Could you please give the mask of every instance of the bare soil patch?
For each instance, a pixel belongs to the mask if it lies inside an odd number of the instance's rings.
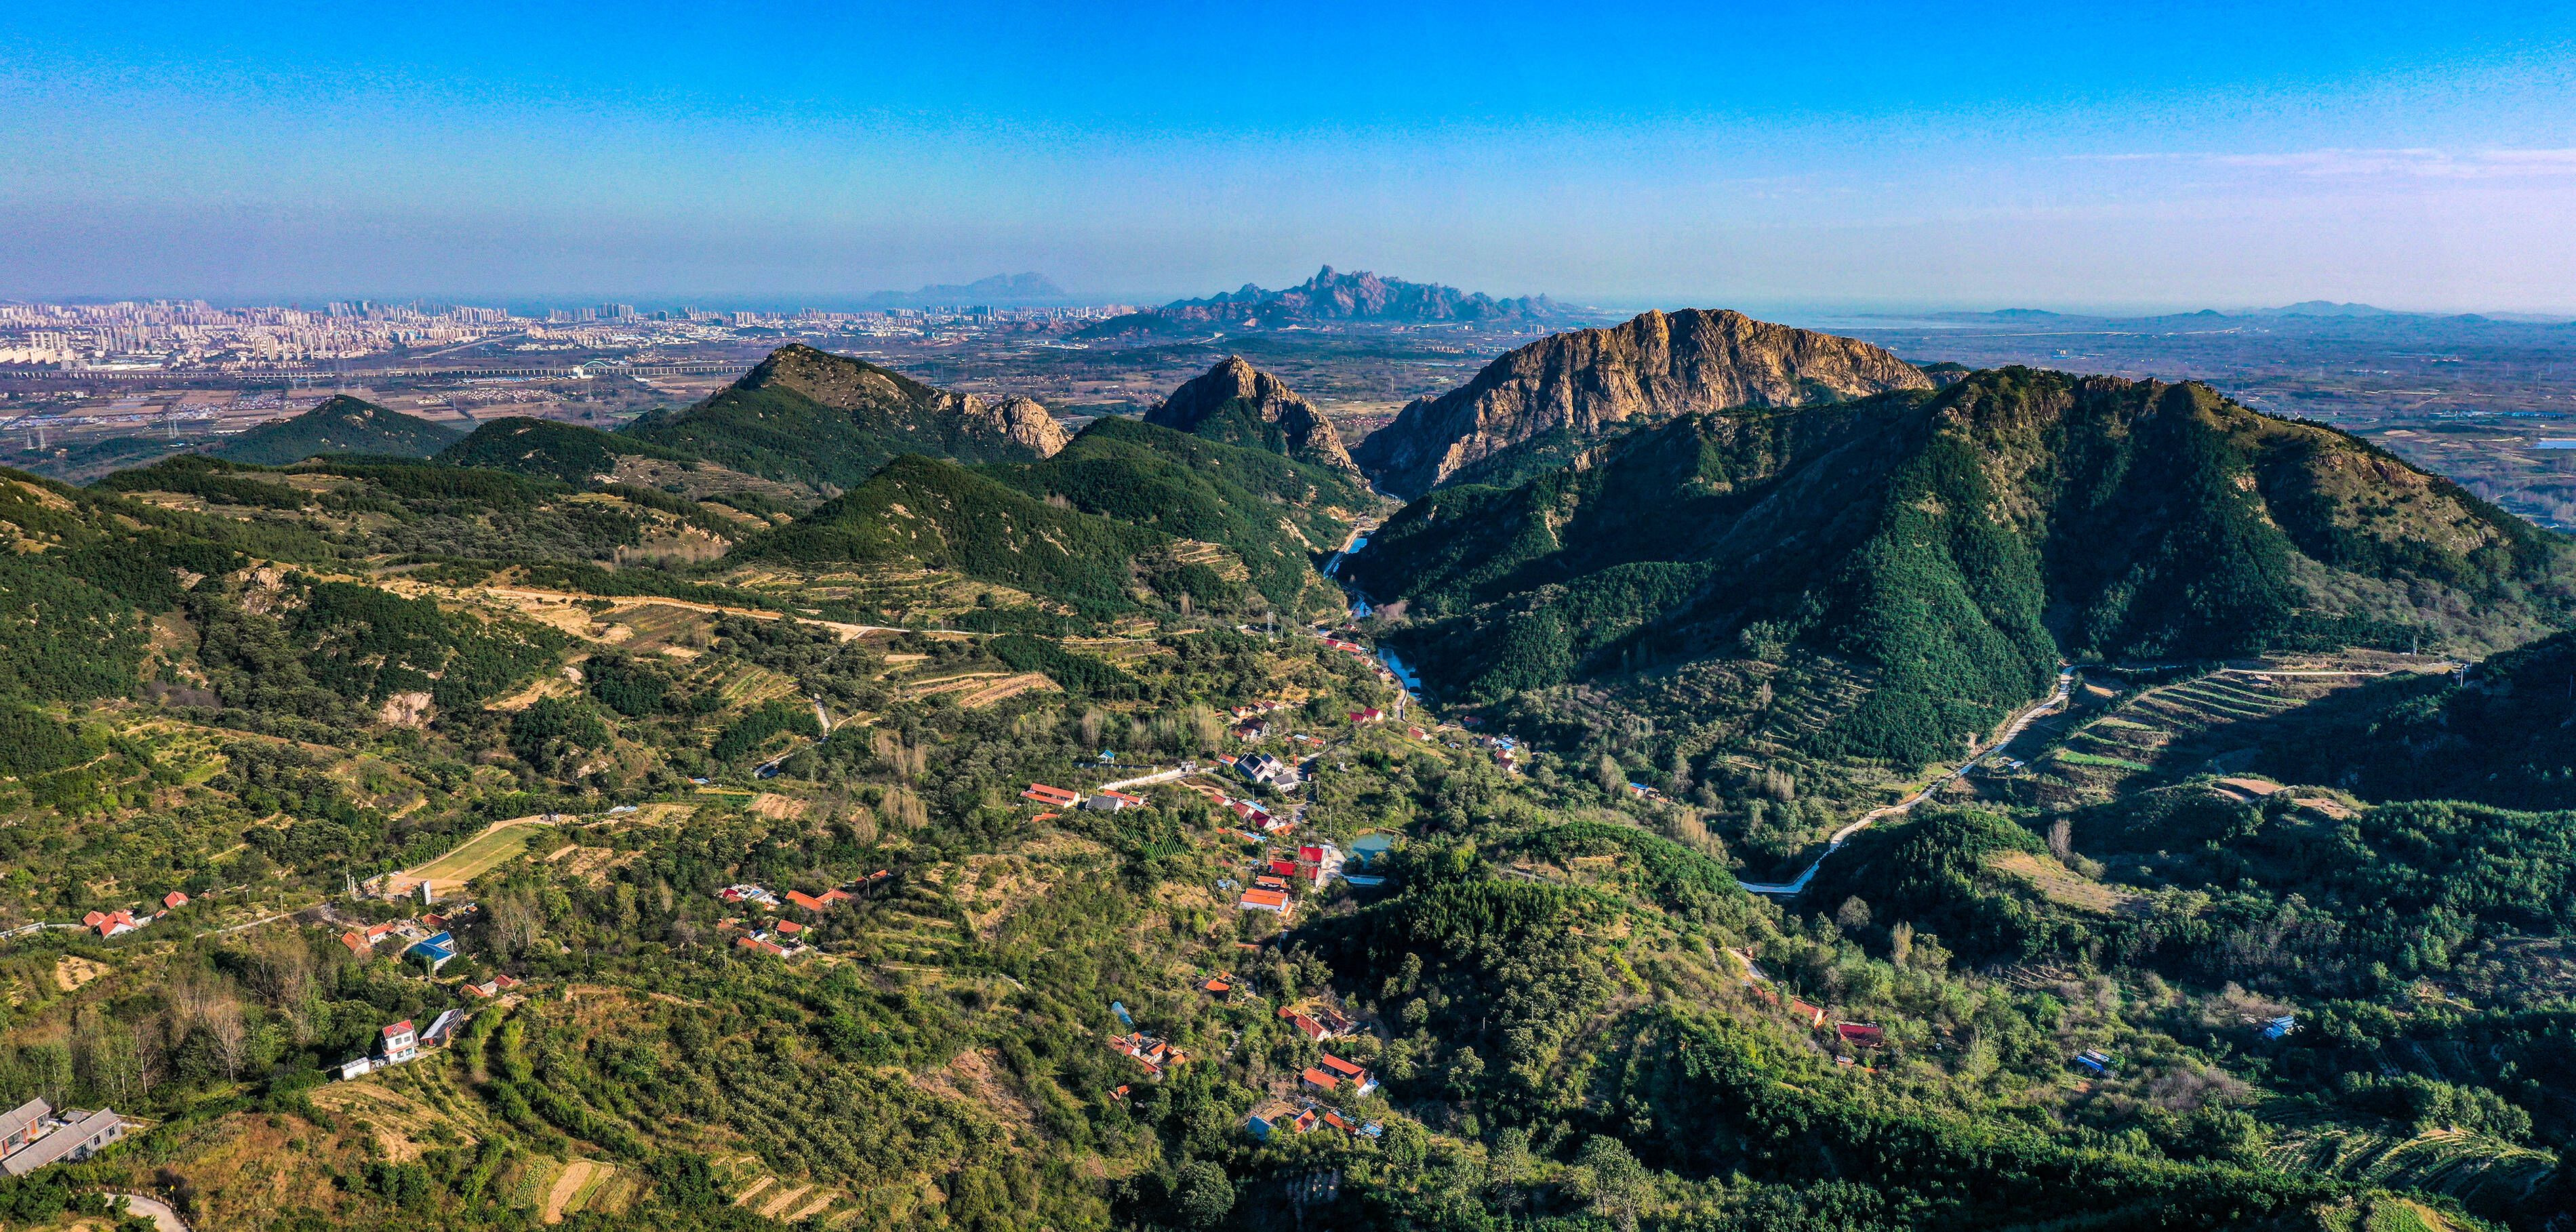
[[[92,960],[71,956],[65,956],[57,961],[53,974],[54,979],[60,989],[66,992],[75,991],[87,984],[109,973],[111,969],[106,965]]]

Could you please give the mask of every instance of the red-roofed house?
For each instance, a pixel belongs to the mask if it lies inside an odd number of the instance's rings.
[[[1143,806],[1149,802],[1140,797],[1117,791],[1103,791],[1090,797],[1083,807],[1097,811],[1118,811],[1126,808]]]
[[[1375,1089],[1377,1084],[1372,1075],[1365,1069],[1349,1061],[1327,1053],[1321,1057],[1321,1067],[1342,1080],[1355,1084],[1354,1095],[1365,1096]]]
[[[1884,1043],[1883,1028],[1872,1025],[1844,1023],[1837,1026],[1837,1033],[1842,1040],[1860,1047],[1881,1047]]]
[[[831,904],[821,899],[798,891],[790,890],[786,896],[791,903],[811,911],[821,912],[829,910]]]
[[[1792,998],[1789,1007],[1793,1014],[1809,1021],[1813,1027],[1821,1028],[1825,1015],[1824,1010],[1800,999]]]
[[[1288,899],[1286,894],[1278,890],[1253,889],[1245,892],[1238,902],[1238,908],[1265,910],[1284,915],[1288,910]]]
[[[164,897],[165,910],[175,910],[187,904],[191,900],[184,892],[174,891]]]
[[[1073,808],[1082,801],[1078,793],[1040,783],[1032,783],[1022,794],[1022,798],[1035,801],[1058,808]]]
[[[93,909],[83,917],[83,926],[96,929],[109,918],[106,913]]]
[[[357,956],[362,959],[372,956],[373,950],[361,933],[354,930],[342,933],[339,940]]]
[[[773,956],[784,957],[786,952],[782,947],[764,939],[748,936],[737,938],[736,943],[738,947],[765,953]]]
[[[1352,723],[1372,723],[1382,721],[1385,717],[1382,710],[1375,708],[1350,713],[1349,718]]]
[[[1290,1009],[1283,1008],[1280,1012],[1280,1016],[1288,1021],[1295,1030],[1310,1039],[1318,1041],[1328,1038],[1329,1032],[1319,1023],[1303,1014]]]
[[[1301,1075],[1301,1080],[1304,1084],[1318,1089],[1328,1094],[1334,1092],[1338,1087],[1339,1083],[1337,1078],[1316,1068],[1308,1067]]]
[[[798,936],[807,930],[805,926],[793,921],[779,921],[775,926],[775,931],[786,936]]]

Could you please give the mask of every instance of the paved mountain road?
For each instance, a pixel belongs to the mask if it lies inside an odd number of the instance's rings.
[[[1792,897],[1803,891],[1824,862],[1852,836],[1884,817],[1905,813],[1931,796],[1936,790],[1962,775],[1981,758],[2007,746],[2035,719],[2060,707],[2070,698],[2074,668],[2061,668],[2053,694],[2018,713],[2002,730],[1998,738],[1977,757],[1966,759],[1957,767],[1931,781],[1901,802],[1869,811],[1831,835],[1828,848],[1793,881],[1785,883],[1756,883],[1739,881],[1739,885],[1748,892]]]

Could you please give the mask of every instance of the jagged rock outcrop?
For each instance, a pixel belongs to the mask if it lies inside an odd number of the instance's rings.
[[[1358,482],[1365,482],[1328,417],[1274,376],[1256,369],[1239,356],[1228,356],[1202,375],[1181,385],[1163,402],[1145,413],[1145,422],[1227,443],[1279,452],[1295,460],[1329,468]]]
[[[1049,414],[1041,403],[1024,396],[1011,396],[996,404],[985,404],[977,396],[967,395],[962,400],[959,414],[977,425],[978,430],[1034,452],[1041,458],[1050,457],[1061,450],[1070,439],[1060,423]]]
[[[1354,451],[1354,461],[1383,491],[1416,497],[1465,470],[1518,448],[1534,468],[1555,464],[1613,431],[1692,413],[1748,406],[1783,407],[1832,402],[1935,385],[1923,372],[1879,347],[1856,340],[1754,320],[1738,312],[1691,310],[1677,313],[1649,312],[1615,327],[1559,333],[1499,357],[1467,385],[1435,398],[1417,400]]]
[[[1302,322],[1343,321],[1400,324],[1448,322],[1517,324],[1526,327],[1564,318],[1564,310],[1544,296],[1499,299],[1438,284],[1415,283],[1364,272],[1339,273],[1328,266],[1302,285],[1270,291],[1248,283],[1237,291],[1123,315],[1079,330],[1079,336],[1103,337],[1127,334],[1275,328]]]

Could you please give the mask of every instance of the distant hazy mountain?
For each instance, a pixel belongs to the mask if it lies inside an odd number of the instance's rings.
[[[290,419],[261,425],[221,442],[204,452],[229,460],[264,465],[284,465],[317,455],[351,453],[423,457],[434,455],[461,437],[457,430],[342,394]]]
[[[995,275],[967,284],[932,284],[910,293],[887,291],[870,294],[861,302],[873,307],[907,307],[979,305],[1008,306],[1062,303],[1071,297],[1042,273],[1028,272],[1009,275]]]
[[[1257,448],[1330,469],[1357,483],[1362,479],[1329,418],[1275,376],[1257,370],[1239,356],[1228,356],[1201,376],[1183,384],[1161,404],[1147,411],[1143,419],[1149,423],[1231,444]]]
[[[1281,290],[1266,290],[1249,283],[1235,292],[1179,302],[1110,319],[1081,331],[1082,336],[1101,337],[1133,333],[1201,333],[1213,330],[1266,329],[1311,322],[1344,321],[1396,323],[1481,322],[1543,323],[1563,318],[1563,310],[1545,296],[1499,299],[1438,284],[1414,283],[1363,272],[1341,273],[1326,266],[1305,283]]]
[[[2361,303],[2339,303],[2321,300],[2311,300],[2271,309],[2257,309],[2248,315],[2262,316],[2378,316],[2401,315],[2392,311]]]
[[[1649,312],[1616,327],[1559,333],[1498,357],[1465,386],[1435,398],[1417,400],[1354,450],[1354,460],[1382,490],[1409,498],[1451,481],[1508,484],[1564,461],[1611,433],[1682,414],[1750,406],[1785,407],[1842,401],[1896,390],[1931,389],[1935,381],[1882,348],[1856,340],[1754,320],[1737,312],[1692,310],[1671,314]]]
[[[687,410],[649,414],[624,430],[632,438],[700,457],[767,479],[852,487],[897,455],[916,454],[965,462],[1034,461],[1061,450],[1068,435],[1036,401],[1016,396],[996,404],[930,387],[889,369],[799,344],[781,348],[730,386]]]

